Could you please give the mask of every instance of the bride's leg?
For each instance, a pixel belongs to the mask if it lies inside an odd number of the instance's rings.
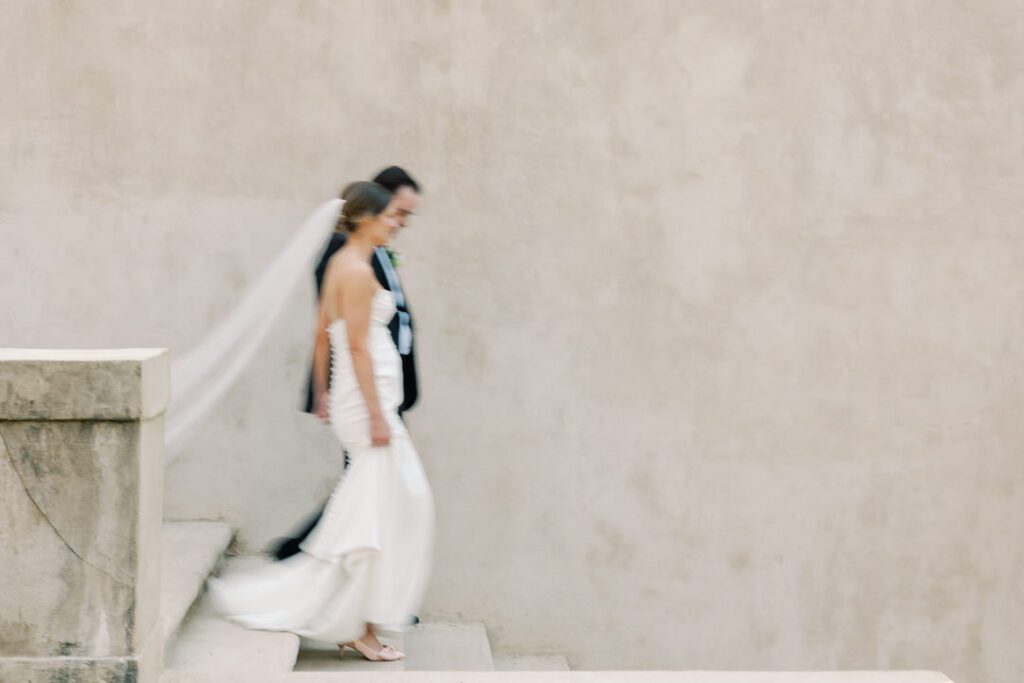
[[[405,654],[388,645],[384,645],[377,639],[375,631],[371,624],[367,624],[367,629],[364,635],[351,643],[338,643],[340,655],[344,657],[344,650],[346,646],[354,648],[367,659],[378,661],[393,661],[404,658]]]
[[[359,640],[374,650],[378,650],[383,646],[376,636],[375,630],[371,624],[367,624],[367,629],[365,634]]]
[[[374,630],[372,624],[367,624],[365,633],[358,639],[362,644],[368,647],[372,650],[379,650],[383,646],[377,638]],[[351,646],[351,643],[339,643],[339,647]]]

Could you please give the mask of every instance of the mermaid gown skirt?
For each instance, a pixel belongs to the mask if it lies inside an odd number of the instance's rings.
[[[416,450],[397,412],[403,398],[401,360],[387,327],[396,307],[389,291],[379,290],[373,301],[368,340],[378,398],[391,432],[389,446],[371,446],[369,416],[354,373],[343,321],[337,320],[328,327],[332,354],[332,376],[329,406],[331,428],[350,455],[350,467],[344,471],[316,527],[302,544],[300,554],[255,570],[208,581],[214,606],[226,617],[249,628],[291,632],[316,640],[346,642],[362,636],[368,623],[390,630],[399,630],[410,624],[421,603],[429,577],[433,545],[433,497]]]

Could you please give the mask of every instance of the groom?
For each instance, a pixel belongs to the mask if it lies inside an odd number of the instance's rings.
[[[389,253],[384,247],[377,247],[372,258],[372,266],[379,284],[394,294],[397,311],[389,326],[391,335],[400,354],[403,372],[404,398],[398,410],[400,416],[414,405],[418,397],[418,387],[414,353],[412,317],[396,270]],[[372,180],[393,193],[399,227],[406,227],[408,219],[415,214],[420,195],[419,185],[405,170],[397,166],[391,166],[378,173]],[[322,510],[309,520],[297,536],[280,541],[273,551],[274,558],[281,560],[299,553],[299,546],[318,523]],[[326,247],[315,272],[318,300],[321,293],[323,278],[330,258],[345,244],[346,234],[337,231],[332,236]],[[311,372],[307,388],[305,412],[314,413],[313,381]],[[345,458],[345,467],[349,466],[347,452]]]
[[[413,348],[412,320],[396,270],[386,248],[378,247],[373,255],[372,264],[377,279],[381,286],[395,293],[397,312],[389,327],[394,341],[401,355],[404,383],[404,398],[399,410],[399,415],[413,406],[418,398],[418,389]],[[405,170],[397,166],[391,166],[378,173],[372,180],[393,193],[397,214],[396,218],[400,227],[405,228],[409,217],[414,215],[420,196],[419,185]],[[346,234],[336,231],[329,241],[315,271],[318,301],[321,293],[323,278],[330,258],[345,244]],[[305,412],[314,413],[314,407],[312,372],[308,384]]]

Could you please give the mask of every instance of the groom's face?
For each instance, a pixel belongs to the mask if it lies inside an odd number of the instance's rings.
[[[395,193],[393,201],[393,205],[396,210],[396,217],[399,228],[406,227],[408,221],[415,213],[419,200],[419,194],[409,186],[401,186]]]

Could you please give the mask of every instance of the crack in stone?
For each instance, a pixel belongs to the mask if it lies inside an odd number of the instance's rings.
[[[131,585],[131,575],[128,579],[117,576],[87,560],[73,548],[58,530],[43,510],[30,491],[3,437],[0,431],[0,448],[6,455],[11,464],[12,469],[20,482],[26,496],[56,536],[73,555],[86,565],[124,585]]]

